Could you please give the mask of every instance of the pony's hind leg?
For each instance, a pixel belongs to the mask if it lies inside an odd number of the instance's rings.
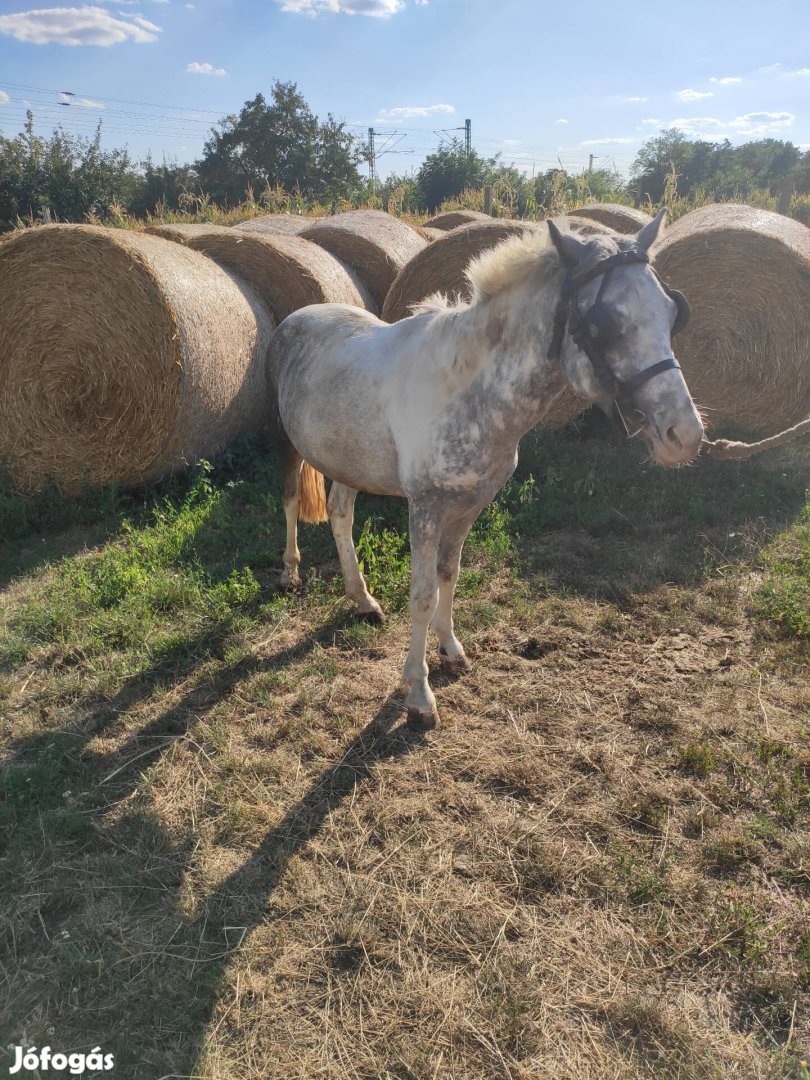
[[[331,487],[327,504],[328,516],[337,548],[344,580],[346,596],[356,604],[359,615],[369,621],[379,623],[384,622],[384,614],[379,604],[368,591],[365,580],[360,570],[352,535],[354,505],[357,490],[335,482]]]
[[[289,442],[279,452],[282,486],[282,499],[286,521],[286,544],[283,556],[284,568],[281,579],[281,585],[296,589],[300,584],[299,568],[300,564],[300,553],[297,543],[297,527],[299,511],[300,482],[303,460]]]

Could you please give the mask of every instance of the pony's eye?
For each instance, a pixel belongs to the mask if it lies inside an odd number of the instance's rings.
[[[615,312],[605,304],[596,303],[587,314],[586,319],[589,335],[593,340],[606,344],[616,341],[621,335],[623,331],[623,325],[621,320]]]

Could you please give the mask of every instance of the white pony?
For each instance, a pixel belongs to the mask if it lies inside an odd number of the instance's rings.
[[[686,299],[661,284],[647,257],[663,220],[664,210],[634,238],[602,235],[580,240],[549,225],[548,233],[509,240],[474,260],[467,273],[473,296],[469,303],[434,300],[421,305],[413,316],[389,326],[363,310],[336,304],[309,306],[284,319],[270,343],[268,371],[271,408],[281,458],[287,531],[284,583],[298,585],[297,520],[331,521],[347,592],[361,614],[381,622],[383,614],[360,573],[352,535],[354,501],[358,490],[408,499],[412,574],[410,598],[411,644],[403,672],[409,723],[427,729],[437,724],[436,701],[428,683],[426,642],[429,626],[437,634],[442,662],[466,667],[465,651],[454,634],[452,608],[462,546],[473,521],[514,472],[519,439],[543,418],[568,383],[585,399],[620,411],[630,434],[644,433],[659,464],[673,466],[692,459],[699,451],[704,429],[672,352],[670,333],[688,318]],[[321,473],[333,479],[327,506]]]

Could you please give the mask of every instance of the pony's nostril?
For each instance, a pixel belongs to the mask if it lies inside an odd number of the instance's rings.
[[[666,432],[666,439],[679,449],[683,448],[682,442],[678,435],[674,426],[670,426]]]

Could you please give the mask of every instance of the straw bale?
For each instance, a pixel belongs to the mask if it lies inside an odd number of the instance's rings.
[[[232,228],[204,226],[192,235],[183,233],[178,239],[192,249],[203,253],[247,282],[269,307],[278,322],[299,308],[315,303],[342,303],[365,308],[376,313],[378,309],[362,282],[353,271],[325,250],[296,236],[277,233],[239,232]]]
[[[676,341],[676,352],[696,402],[705,409],[708,423],[716,429],[728,424],[760,435],[771,435],[810,416],[810,363],[807,356],[810,337],[810,232],[803,224],[778,214],[741,205],[710,205],[683,216],[668,229],[656,256],[656,268],[669,285],[684,292],[692,306],[692,320]]]
[[[491,216],[474,210],[456,210],[444,212],[434,216],[424,223],[423,227],[435,228],[444,231],[449,231],[461,225],[474,224],[480,221],[489,221],[493,220]]]
[[[314,222],[321,219],[302,215],[280,214],[273,214],[246,220],[233,226],[234,230],[241,232],[257,233],[280,233],[288,235],[297,235]]]
[[[318,220],[301,233],[303,237],[319,245],[353,269],[364,283],[381,310],[392,282],[409,260],[428,247],[428,241],[408,224],[379,210],[357,210]]]
[[[489,219],[470,225],[459,226],[431,244],[405,267],[391,287],[383,309],[382,318],[389,322],[395,322],[411,314],[410,307],[436,292],[451,296],[469,297],[469,290],[465,275],[467,267],[473,258],[509,238],[526,232],[544,229],[544,225],[526,221]],[[587,403],[566,387],[542,423],[548,427],[560,427],[587,408]]]
[[[200,254],[159,237],[91,226],[55,225],[19,233],[0,247],[0,341],[0,452],[21,491],[34,491],[51,478],[65,491],[85,483],[134,485],[160,476],[221,450],[240,434],[260,429],[266,413],[264,363],[273,327],[272,316],[250,287]]]
[[[469,297],[469,292],[465,275],[467,267],[473,258],[504,240],[542,227],[532,222],[507,220],[487,219],[486,221],[456,227],[418,253],[400,272],[390,288],[382,309],[382,319],[393,323],[411,314],[411,307],[437,291],[450,296]]]
[[[208,223],[167,223],[148,227],[143,231],[147,234],[161,237],[165,239],[180,243],[187,244],[196,237],[210,230],[213,226]]]
[[[614,231],[625,234],[635,234],[646,224],[652,220],[648,214],[628,206],[609,203],[597,203],[570,210],[570,217],[582,217],[591,219],[607,226]]]

